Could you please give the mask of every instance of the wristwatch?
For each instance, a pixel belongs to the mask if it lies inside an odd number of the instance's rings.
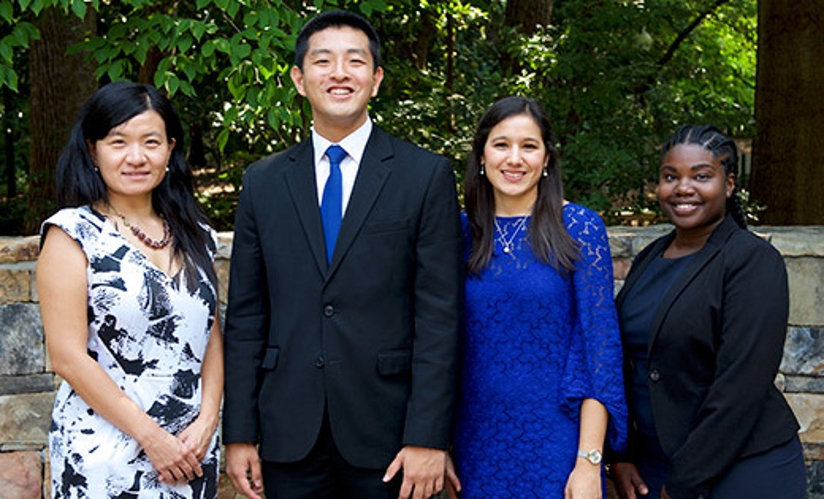
[[[579,449],[577,455],[581,458],[588,460],[591,464],[596,466],[600,464],[602,460],[602,454],[599,450],[595,449],[588,452]]]

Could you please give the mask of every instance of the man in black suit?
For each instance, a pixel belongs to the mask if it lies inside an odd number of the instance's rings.
[[[388,135],[372,124],[367,111],[368,101],[376,95],[383,77],[377,34],[365,19],[347,11],[331,11],[316,16],[301,30],[296,43],[296,65],[290,73],[299,93],[311,102],[314,122],[311,139],[250,166],[245,176],[236,219],[225,336],[226,381],[223,436],[226,447],[226,469],[237,491],[258,498],[264,485],[267,498],[362,498],[429,497],[443,487],[456,375],[456,354],[462,290],[459,214],[453,173],[447,160]]]

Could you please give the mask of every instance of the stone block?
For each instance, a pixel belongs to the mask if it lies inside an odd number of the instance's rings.
[[[0,264],[5,263],[17,263],[27,261],[35,261],[39,253],[39,236],[17,237],[0,236]]]
[[[816,443],[804,442],[802,444],[804,456],[806,461],[824,461],[824,444],[820,443]]]
[[[823,376],[822,369],[824,369],[824,328],[806,327],[790,327],[786,338],[780,371],[788,375]]]
[[[0,325],[2,325],[2,334],[0,334],[0,375],[19,375],[40,373],[44,372],[45,362],[45,346],[41,319],[37,305],[31,304],[10,304],[8,305],[0,305]]]
[[[31,291],[31,302],[35,303],[39,303],[39,296],[36,281],[36,271],[31,269],[30,274],[29,286]]]
[[[788,393],[824,393],[824,377],[791,376],[786,376],[785,379],[783,390]]]
[[[47,446],[43,451],[44,456],[43,489],[43,497],[48,498],[52,497],[51,494],[52,485],[51,483],[50,452]]]
[[[608,238],[611,254],[613,258],[626,258],[630,259],[634,256],[633,251],[633,239],[638,231],[622,228],[610,228],[608,231]]]
[[[230,265],[228,260],[219,260],[215,262],[215,268],[218,280],[218,295],[220,303],[227,303],[228,292],[229,274]]]
[[[0,395],[4,395],[28,393],[49,392],[54,391],[54,376],[51,372],[50,373],[34,374],[22,376],[4,376],[0,375]]]
[[[759,233],[763,231],[769,234],[769,240],[773,246],[777,248],[785,257],[797,257],[806,256],[819,258],[824,257],[824,226],[788,226],[786,227],[756,227],[753,231]]]
[[[807,474],[808,488],[807,499],[824,499],[824,461],[813,461],[807,465]]]
[[[0,268],[0,303],[29,302],[31,298],[31,279],[29,271],[25,269],[18,269]]]
[[[801,257],[799,258],[786,258],[786,262],[790,291],[790,313],[789,320],[790,324],[800,326],[824,326],[824,258]]]
[[[820,444],[824,443],[824,394],[806,394],[786,393],[785,396],[801,426],[799,433],[802,442],[812,444]]]
[[[40,499],[43,493],[42,480],[42,458],[38,452],[9,452],[0,454],[0,498],[5,499]]]
[[[55,393],[43,393],[0,396],[0,442],[7,444],[17,443],[43,446],[47,445],[47,437],[51,419],[51,415]]]
[[[218,245],[216,259],[230,260],[231,255],[234,232],[218,232]]]

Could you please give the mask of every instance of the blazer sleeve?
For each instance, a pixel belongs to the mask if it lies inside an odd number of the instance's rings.
[[[709,266],[703,271],[723,271],[723,304],[718,322],[720,330],[715,332],[717,345],[714,379],[706,397],[698,412],[693,429],[682,446],[672,455],[671,472],[665,486],[672,499],[693,498],[707,493],[712,479],[721,475],[738,457],[761,413],[761,403],[773,383],[782,357],[789,310],[789,297],[786,269],[781,255],[772,246],[743,231],[726,243],[722,252],[723,268]]]
[[[414,307],[414,329],[411,391],[408,401],[403,444],[434,448],[446,449],[449,439],[457,377],[457,346],[463,296],[460,219],[454,175],[451,166],[445,158],[438,156],[438,161],[425,194],[415,250]]]
[[[255,194],[254,189],[256,173],[253,165],[245,174],[236,217],[235,230],[232,250],[228,296],[228,303],[224,333],[225,390],[223,410],[223,439],[225,443],[246,442],[258,442],[259,432],[258,410],[259,375],[266,348],[269,321],[268,312],[269,295],[266,280],[266,270],[262,254],[257,222],[255,218]]]

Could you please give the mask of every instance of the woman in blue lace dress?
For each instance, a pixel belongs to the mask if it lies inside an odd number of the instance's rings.
[[[456,420],[453,457],[457,476],[450,471],[451,484],[460,486],[462,498],[601,498],[604,493],[604,477],[600,459],[606,437],[613,448],[624,446],[626,413],[621,370],[621,348],[613,299],[612,263],[605,228],[597,213],[564,200],[559,161],[552,132],[545,113],[537,101],[511,96],[497,102],[483,115],[476,132],[466,171],[466,213],[464,218],[467,266],[465,317],[460,388]]]
[[[49,438],[52,497],[61,499],[100,498],[216,498],[219,470],[217,427],[223,380],[222,342],[217,319],[217,289],[213,261],[216,248],[214,232],[207,226],[193,196],[191,173],[183,159],[183,129],[172,104],[153,87],[120,81],[100,88],[84,106],[58,163],[57,175],[61,209],[43,223],[37,282],[46,341],[54,371],[64,379],[55,399]]]

